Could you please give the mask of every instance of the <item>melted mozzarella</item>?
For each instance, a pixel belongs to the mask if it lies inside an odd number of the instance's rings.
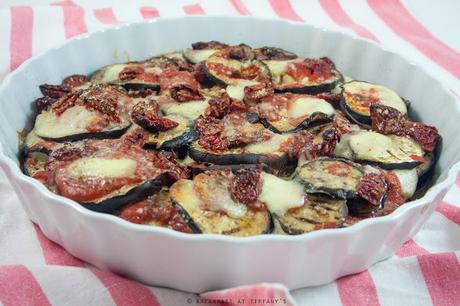
[[[133,176],[136,170],[137,164],[135,160],[124,158],[119,159],[115,159],[95,158],[86,157],[77,160],[71,163],[67,168],[67,173],[71,176],[76,178],[83,177],[98,177],[109,178],[128,177]]]
[[[286,72],[289,65],[290,64],[296,61],[302,61],[298,59],[295,60],[281,60],[283,61],[275,60],[269,60],[263,61],[268,67],[272,75],[281,75],[285,73]]]
[[[303,186],[299,183],[295,181],[287,181],[273,175],[262,172],[261,177],[263,182],[261,195],[259,196],[259,200],[265,203],[269,211],[279,216],[283,216],[288,209],[298,207],[304,205],[304,198],[305,196]]]
[[[281,144],[292,136],[293,135],[287,134],[273,134],[271,138],[269,140],[253,144],[251,144],[245,147],[245,149],[247,152],[259,154],[266,153],[271,153],[279,151],[280,149]]]
[[[234,84],[230,85],[227,86],[226,91],[229,96],[234,99],[241,100],[243,100],[244,96],[244,88],[247,86],[251,86],[259,84],[258,82],[249,80],[238,80],[238,82]]]
[[[208,105],[207,101],[190,101],[185,103],[170,103],[161,105],[161,110],[167,115],[177,115],[193,120],[197,118],[204,113]]]
[[[66,110],[59,116],[52,111],[52,110],[40,113],[36,118],[35,127],[35,133],[39,136],[49,138],[56,138],[88,132],[87,127],[93,120],[97,120],[99,116],[97,112],[90,111],[83,106],[75,106]]]
[[[111,65],[105,68],[104,74],[101,80],[102,83],[107,83],[112,82],[118,80],[119,76],[119,73],[128,65],[124,64],[113,64],[115,65]]]
[[[407,114],[407,106],[398,94],[392,90],[386,87],[378,85],[368,83],[364,82],[356,82],[358,81],[345,84],[342,87],[348,92],[355,94],[368,94],[372,91],[371,95],[375,97],[379,100],[381,104],[395,108],[403,114]]]
[[[335,111],[331,104],[326,101],[322,99],[311,97],[302,97],[295,100],[290,106],[288,110],[288,116],[292,118],[296,118],[301,117],[306,115],[310,115],[316,112],[324,113],[329,116],[334,115]]]
[[[399,180],[401,187],[402,193],[405,199],[408,199],[412,197],[415,192],[417,187],[418,179],[417,171],[414,167],[414,169],[406,170],[393,170],[392,172],[396,175]]]
[[[334,152],[335,156],[343,157],[348,159],[372,161],[391,164],[396,163],[414,162],[411,156],[423,156],[423,151],[420,145],[411,139],[406,137],[401,137],[393,135],[389,136],[370,131],[362,131],[342,136],[340,141],[337,145]]]

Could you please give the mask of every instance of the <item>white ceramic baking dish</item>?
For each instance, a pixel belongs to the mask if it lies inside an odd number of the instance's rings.
[[[70,253],[103,269],[108,269],[152,285],[171,287],[193,292],[199,292],[257,282],[281,282],[291,289],[327,283],[341,276],[361,271],[373,264],[392,255],[407,238],[413,236],[432,212],[454,180],[459,169],[460,135],[457,128],[460,115],[460,107],[448,90],[424,70],[398,55],[383,49],[374,43],[340,33],[289,22],[259,19],[230,17],[188,18],[160,19],[145,23],[126,25],[77,38],[28,61],[5,79],[0,89],[0,137],[2,145],[0,163],[31,220],[39,225],[47,237],[61,245]],[[327,56],[333,59],[342,72],[354,78],[380,83],[390,87],[412,101],[412,110],[423,122],[437,126],[443,138],[443,148],[436,170],[436,183],[423,198],[402,206],[389,216],[365,220],[349,228],[323,230],[300,236],[281,236],[271,235],[242,238],[212,235],[196,235],[184,234],[166,229],[132,224],[113,216],[89,211],[70,200],[49,192],[41,183],[22,174],[18,166],[18,131],[31,124],[32,109],[31,102],[40,95],[38,85],[45,83],[59,83],[65,76],[76,73],[87,74],[104,65],[115,62],[142,59],[161,52],[188,47],[193,42],[213,39],[231,43],[245,42],[253,46],[276,46],[293,51],[303,56]]]

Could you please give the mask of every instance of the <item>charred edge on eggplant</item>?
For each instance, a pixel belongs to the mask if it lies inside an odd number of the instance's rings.
[[[171,185],[172,181],[166,172],[151,180],[145,182],[129,190],[126,194],[113,197],[114,198],[107,199],[97,203],[93,202],[80,202],[81,205],[90,210],[98,212],[107,213],[112,213],[126,205],[140,201],[157,192],[164,186],[168,186]]]

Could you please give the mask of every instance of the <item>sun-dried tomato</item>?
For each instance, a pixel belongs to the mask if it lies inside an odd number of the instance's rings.
[[[203,98],[199,90],[200,86],[193,73],[186,71],[180,71],[170,68],[163,71],[160,76],[160,87],[162,92],[169,91],[171,96],[178,102],[185,102],[193,100],[202,100]]]
[[[224,58],[236,60],[240,61],[244,61],[252,59],[254,56],[252,49],[248,46],[244,44],[239,44],[241,45],[231,46],[226,48],[219,54]]]
[[[141,66],[128,66],[122,69],[122,70],[118,75],[119,79],[122,81],[124,81],[134,79],[138,76],[144,73],[145,69]]]
[[[230,98],[226,93],[219,98],[212,99],[208,101],[209,106],[205,109],[205,116],[209,116],[217,118],[222,118],[226,115],[232,113],[239,113],[247,111],[247,106],[243,102]]]
[[[71,75],[67,77],[62,81],[62,85],[72,88],[78,87],[88,82],[89,81],[87,77],[85,75],[81,75],[75,74],[76,75]]]
[[[407,136],[420,143],[425,151],[432,152],[436,148],[437,144],[441,138],[436,128],[422,123],[408,120],[398,111],[392,107],[376,104],[370,107],[372,125],[372,129],[380,133],[387,134],[393,134],[399,136]]]
[[[314,143],[314,135],[307,131],[303,130],[303,131],[298,132],[295,136],[290,139],[283,145],[282,150],[286,152],[290,158],[294,158],[298,159],[300,156],[304,155],[313,157],[316,157],[317,152],[317,147]]]
[[[322,81],[326,80],[335,75],[334,66],[333,62],[328,58],[325,57],[317,59],[308,58],[301,62],[296,62],[289,65],[288,68],[287,74],[291,76],[294,80],[299,81],[307,77],[311,81]]]
[[[255,79],[259,74],[260,68],[256,65],[252,64],[247,66],[243,66],[240,70],[236,70],[221,63],[209,62],[207,65],[208,69],[217,75],[224,75],[230,78],[243,79]]]
[[[39,86],[40,90],[44,96],[50,97],[56,99],[57,99],[71,92],[71,91],[70,87],[62,85],[56,85],[44,84]]]
[[[151,220],[150,211],[150,205],[152,205],[151,201],[149,199],[145,199],[130,206],[124,209],[119,213],[119,217],[133,223],[139,224],[143,224]]]
[[[207,42],[197,42],[192,44],[193,51],[194,50],[213,49],[221,49],[229,47],[229,45],[216,41],[211,41]]]
[[[36,99],[35,102],[36,105],[38,110],[40,111],[46,109],[52,105],[56,100],[55,98],[52,98],[48,96],[44,96],[44,97]]]
[[[384,210],[388,210],[387,207],[388,205],[388,208],[393,207],[393,210],[400,205],[404,204],[406,200],[405,199],[402,194],[402,187],[400,182],[398,178],[394,172],[388,171],[384,171],[384,176],[388,186],[388,190],[387,194],[385,198],[385,205]],[[389,214],[392,210],[388,212]]]
[[[257,169],[242,169],[237,171],[233,177],[230,188],[231,195],[233,199],[239,202],[246,204],[248,208],[257,211],[266,209],[265,205],[261,205],[257,200],[262,190],[260,179],[261,170]]]
[[[280,48],[272,47],[262,47],[264,48],[259,48],[255,50],[254,51],[256,58],[262,60],[271,60],[280,61],[296,59],[297,55],[291,52],[284,50]]]
[[[216,118],[212,117],[205,117],[201,116],[195,120],[195,127],[197,128],[201,135],[213,135],[221,133],[224,129],[224,125],[222,121]]]
[[[340,104],[341,98],[342,100],[341,94],[337,93],[323,92],[325,93],[320,93],[315,95],[315,97],[326,100],[328,102],[335,108],[338,109],[340,108]]]
[[[145,101],[141,101],[132,108],[131,117],[135,123],[148,130],[152,132],[165,131],[177,127],[178,123],[172,120],[158,115],[159,111],[159,106],[155,103]]]
[[[252,102],[257,102],[261,100],[261,99],[268,98],[272,97],[274,94],[274,89],[273,85],[269,82],[266,82],[258,84],[244,87],[244,97],[245,101]]]
[[[172,180],[176,181],[180,179],[184,179],[189,178],[190,172],[187,167],[182,165],[178,163],[177,156],[173,152],[161,151],[155,155],[154,162],[155,166],[165,171]]]
[[[321,143],[317,146],[316,156],[329,156],[333,155],[336,146],[340,138],[340,135],[338,131],[334,128],[332,128],[332,129],[323,133],[323,135]]]
[[[132,131],[130,131],[123,135],[123,139],[128,146],[132,146],[133,144],[137,145],[141,147],[144,146],[147,137],[146,133],[143,129],[139,128]]]
[[[211,134],[209,135],[202,135],[198,141],[199,145],[208,150],[224,151],[224,150],[228,149],[228,144],[225,142],[223,138],[221,138],[219,134]]]
[[[388,188],[388,186],[383,175],[375,173],[365,173],[361,178],[358,185],[357,192],[360,197],[366,200],[371,204],[376,206],[380,206],[386,193]]]

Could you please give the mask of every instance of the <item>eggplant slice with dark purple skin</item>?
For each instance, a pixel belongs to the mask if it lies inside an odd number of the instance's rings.
[[[364,170],[362,166],[345,159],[319,158],[305,163],[296,171],[296,178],[305,185],[305,189],[306,193],[323,194],[336,198],[345,199],[357,198],[357,190],[360,180],[364,173]]]
[[[130,127],[131,123],[128,112],[124,109],[124,105],[128,102],[130,98],[113,86],[107,85],[94,85],[86,89],[83,89],[71,94],[64,96],[58,100],[48,109],[43,111],[36,117],[34,129],[36,135],[44,139],[60,142],[81,140],[87,138],[119,138]]]
[[[265,99],[257,105],[260,121],[266,128],[276,133],[292,133],[310,127],[323,124],[331,121],[336,112],[334,108],[327,101],[312,96],[292,95],[276,95],[270,100]],[[272,101],[276,103],[272,106]],[[286,102],[280,104],[281,101]]]
[[[387,106],[393,107],[404,115],[407,115],[407,106],[405,101],[396,93],[392,90],[386,87],[366,82],[353,80],[353,81],[348,82],[341,85],[342,91],[341,90],[342,99],[340,103],[343,111],[354,121],[366,125],[371,125],[370,110],[370,106],[374,104],[381,104]]]
[[[127,204],[139,201],[160,190],[162,186],[170,185],[173,181],[169,174],[170,168],[162,161],[157,153],[142,149],[125,140],[86,140],[78,151],[73,150],[56,152],[55,155],[57,159],[48,166],[54,173],[54,183],[59,194],[76,201],[85,207],[91,210],[110,213]],[[64,162],[58,160],[63,156]]]
[[[185,49],[183,52],[183,57],[189,62],[193,64],[197,64],[207,59],[215,53],[225,48],[229,48],[229,45],[220,42],[214,41],[208,42],[199,42],[192,44],[192,48]]]
[[[335,156],[344,158],[358,162],[362,162],[388,170],[399,169],[411,169],[416,167],[422,163],[421,160],[425,154],[419,143],[407,137],[401,137],[393,135],[385,135],[370,131],[361,130],[361,131],[343,135],[336,147],[334,153]]]
[[[118,85],[123,87],[129,91],[137,91],[141,92],[148,89],[159,92],[160,88],[159,76],[166,67],[174,67],[179,68],[171,55],[166,54],[165,56],[155,56],[145,61],[137,62],[132,62],[108,65],[93,73],[90,80],[93,83],[105,83]]]
[[[181,179],[171,186],[170,191],[171,198],[182,218],[195,233],[216,234],[220,234],[236,236],[250,236],[271,233],[273,229],[273,223],[271,215],[267,210],[257,211],[252,210],[246,207],[246,205],[233,200],[229,190],[230,181],[217,177],[212,173],[201,173],[192,180]],[[209,205],[216,206],[216,209],[209,209]]]
[[[345,200],[329,198],[329,197],[314,195],[308,195],[307,198],[308,199],[307,203],[300,207],[291,209],[281,216],[275,216],[284,232],[290,235],[297,235],[306,233],[317,230],[331,228],[337,228],[342,227],[348,214],[347,204]]]
[[[281,149],[282,144],[289,139],[292,135],[284,134],[286,135],[273,134],[270,140],[248,145],[238,148],[233,148],[226,151],[209,151],[199,145],[198,141],[193,141],[189,148],[189,154],[191,158],[199,162],[220,165],[256,164],[263,164],[273,169],[283,171],[283,173],[291,173],[295,168],[295,160],[289,157],[287,153],[283,152]]]
[[[262,47],[254,50],[255,57],[260,60],[262,60],[267,61],[265,60],[281,61],[297,59],[298,57],[296,54],[286,50],[280,48],[274,47]]]
[[[260,82],[266,81],[271,79],[270,71],[266,65],[262,61],[255,59],[248,59],[240,60],[231,58],[227,58],[222,55],[222,51],[221,51],[214,54],[202,63],[204,71],[209,78],[219,85],[224,87],[228,85],[237,86],[240,84],[249,85],[254,85]]]
[[[335,67],[334,63],[328,58],[313,58],[285,60],[284,61],[276,60],[268,60],[263,62],[269,67],[272,78],[273,85],[275,86],[275,91],[280,92],[289,92],[303,94],[316,94],[330,91],[343,81],[343,76]]]

